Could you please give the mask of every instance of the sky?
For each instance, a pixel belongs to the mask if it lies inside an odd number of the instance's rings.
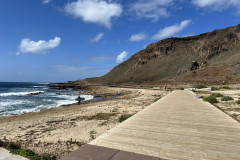
[[[237,25],[240,21],[240,0],[0,0],[0,81],[23,82],[63,82],[84,79],[84,78],[101,76],[107,73],[116,66],[126,60],[137,52],[142,50],[152,43],[171,37],[183,37],[192,36],[211,31]]]

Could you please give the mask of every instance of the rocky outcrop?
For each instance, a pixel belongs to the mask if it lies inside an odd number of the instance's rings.
[[[42,94],[44,94],[44,92],[36,92],[28,94],[28,96],[34,96]]]

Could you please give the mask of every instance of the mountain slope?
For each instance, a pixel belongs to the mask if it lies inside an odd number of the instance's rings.
[[[211,32],[190,37],[178,38],[170,38],[151,44],[145,49],[135,54],[126,61],[113,68],[110,72],[103,76],[98,78],[86,79],[89,82],[108,84],[131,83],[129,82],[138,83],[142,83],[154,81],[196,81],[220,81],[231,80],[238,81],[238,77],[240,72],[240,25],[237,26]]]

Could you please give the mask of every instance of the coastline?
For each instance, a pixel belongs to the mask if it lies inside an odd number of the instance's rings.
[[[46,109],[38,112],[25,113],[25,114],[0,117],[0,140],[19,142],[21,143],[22,147],[31,149],[40,154],[46,153],[60,157],[84,144],[89,142],[106,131],[112,128],[118,124],[118,118],[124,114],[134,114],[145,108],[147,106],[153,103],[154,99],[158,97],[162,97],[168,93],[168,91],[147,89],[143,89],[100,87],[96,87],[83,94],[100,95],[105,95],[105,99],[103,101],[93,102],[86,102],[76,106],[76,104],[64,106],[57,108]]]

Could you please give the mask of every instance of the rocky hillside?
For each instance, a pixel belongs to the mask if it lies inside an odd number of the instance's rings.
[[[138,83],[169,81],[188,82],[223,82],[228,81],[234,82],[239,80],[240,70],[240,25],[232,27],[194,36],[181,38],[170,38],[151,44],[145,49],[137,53],[124,62],[117,66],[104,76],[97,78],[87,79],[88,82],[97,83],[109,84],[132,83]]]

